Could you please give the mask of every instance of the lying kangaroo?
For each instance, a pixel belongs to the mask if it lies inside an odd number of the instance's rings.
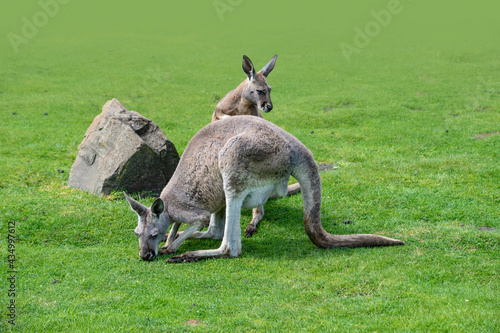
[[[245,55],[243,56],[242,67],[247,77],[237,88],[227,93],[217,105],[212,117],[212,122],[231,116],[248,115],[264,118],[259,110],[267,113],[271,111],[273,107],[270,95],[271,89],[267,82],[267,77],[274,67],[277,59],[277,53],[260,71],[256,73],[252,61]],[[257,225],[264,215],[264,210],[262,205],[253,209],[252,214],[252,220],[245,230],[245,237],[251,237],[256,231]],[[289,195],[299,192],[300,188],[299,184],[289,185],[287,190]]]
[[[253,208],[264,204],[272,193],[286,196],[288,179],[291,175],[299,181],[302,189],[304,224],[306,233],[314,244],[322,248],[403,245],[402,241],[381,236],[368,234],[334,235],[327,233],[323,228],[321,222],[321,182],[318,169],[310,151],[297,139],[285,131],[262,118],[249,116],[238,116],[225,119],[209,124],[198,132],[188,144],[171,179],[160,195],[149,208],[126,196],[131,207],[139,216],[138,225],[134,232],[138,235],[141,259],[152,260],[157,256],[159,244],[171,224],[174,223],[167,239],[165,252],[172,253],[176,251],[183,241],[195,233],[213,217],[207,232],[199,232],[199,238],[223,239],[218,249],[187,252],[179,256],[172,257],[166,262],[183,262],[194,261],[205,258],[226,257],[238,257],[241,253],[241,233],[240,220],[242,208]],[[185,223],[190,226],[176,239],[177,229],[180,223]]]

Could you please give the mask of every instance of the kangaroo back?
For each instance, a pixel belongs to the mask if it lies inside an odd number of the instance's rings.
[[[171,222],[191,225],[180,237],[169,245],[169,250],[176,250],[184,240],[210,220],[210,214],[219,214],[215,228],[224,228],[222,244],[218,249],[194,251],[170,258],[169,262],[192,261],[204,258],[225,257],[235,257],[241,254],[241,232],[240,221],[242,208],[249,208],[264,204],[274,191],[282,195],[286,194],[285,188],[291,174],[299,181],[302,189],[304,224],[307,235],[315,245],[322,248],[403,245],[402,241],[381,236],[368,234],[333,235],[325,231],[321,223],[321,180],[317,166],[310,151],[296,138],[284,130],[262,118],[250,116],[238,116],[211,123],[199,131],[188,144],[173,176],[151,209],[137,205],[131,204],[141,218],[138,231],[140,237],[154,237],[154,245],[144,249],[144,240],[140,238],[141,252],[150,251],[143,256],[147,260],[151,260],[158,253],[147,249],[156,248]],[[154,221],[149,221],[153,215]]]

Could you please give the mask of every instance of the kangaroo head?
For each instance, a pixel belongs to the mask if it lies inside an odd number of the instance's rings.
[[[266,79],[268,75],[274,67],[277,58],[277,54],[258,72],[256,73],[253,65],[250,59],[244,55],[243,60],[242,67],[248,78],[248,80],[242,92],[242,96],[253,104],[257,106],[258,109],[264,112],[270,112],[273,107],[270,96],[271,88],[268,84]]]
[[[125,196],[130,206],[138,215],[138,225],[133,232],[138,236],[140,249],[139,256],[144,260],[152,260],[157,256],[159,243],[161,242],[165,235],[170,224],[170,220],[168,214],[164,213],[164,202],[159,197],[155,200],[150,208],[143,205],[131,198],[125,194]]]

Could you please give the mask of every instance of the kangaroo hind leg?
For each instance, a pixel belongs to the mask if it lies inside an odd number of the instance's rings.
[[[253,217],[251,223],[246,227],[245,232],[245,236],[248,237],[252,237],[253,235],[257,230],[257,225],[264,215],[264,210],[263,206],[255,207],[252,211],[252,215]]]
[[[270,194],[274,192],[275,196],[279,197],[287,195],[287,178],[277,184],[268,186],[268,190],[261,191],[261,193],[257,192],[251,195],[255,197],[254,201],[261,202],[261,203],[266,202],[269,197],[271,197]],[[251,223],[246,227],[245,232],[245,237],[251,237],[256,231],[258,222],[263,219],[264,213],[264,209],[262,205],[261,205],[253,209],[252,213],[253,217]]]

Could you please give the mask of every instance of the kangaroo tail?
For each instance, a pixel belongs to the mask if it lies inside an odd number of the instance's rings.
[[[292,175],[299,181],[302,191],[304,222],[305,230],[308,236],[314,244],[321,248],[356,247],[366,247],[385,246],[404,245],[404,242],[399,240],[377,235],[369,234],[333,235],[325,231],[321,223],[321,181],[318,169],[311,155],[307,153],[307,157],[300,166],[296,167]]]

